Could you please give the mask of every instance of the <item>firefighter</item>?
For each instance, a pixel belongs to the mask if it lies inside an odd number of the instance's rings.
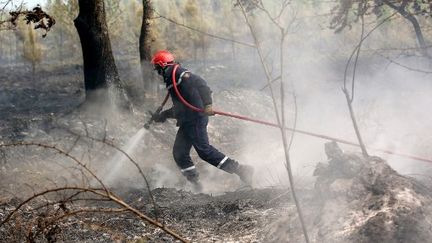
[[[153,121],[158,122],[164,122],[169,118],[175,118],[179,127],[173,147],[173,156],[176,163],[179,168],[188,181],[191,182],[196,190],[201,190],[201,185],[199,181],[199,174],[190,156],[190,151],[193,146],[200,158],[212,165],[231,174],[237,174],[244,183],[250,185],[252,181],[253,169],[251,166],[241,164],[225,155],[209,144],[209,140],[207,131],[208,117],[215,115],[212,106],[211,90],[207,85],[204,79],[182,67],[178,66],[175,75],[177,86],[181,94],[187,102],[194,106],[204,110],[203,113],[194,111],[183,104],[177,96],[173,87],[172,80],[174,65],[179,65],[174,62],[174,56],[166,50],[162,50],[155,53],[151,61],[158,74],[162,76],[168,90],[174,107],[153,115]]]

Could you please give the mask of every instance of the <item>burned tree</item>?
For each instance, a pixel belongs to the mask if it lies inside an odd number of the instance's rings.
[[[186,239],[163,223],[147,214],[142,212],[115,194],[96,174],[87,164],[70,154],[70,152],[54,145],[40,143],[26,142],[19,143],[1,144],[0,149],[20,147],[28,148],[33,147],[49,151],[56,152],[76,165],[75,169],[78,170],[83,178],[83,183],[76,185],[67,185],[61,186],[53,181],[54,187],[38,192],[31,188],[34,192],[32,196],[28,197],[18,204],[11,210],[0,218],[0,228],[4,228],[10,232],[15,241],[19,242],[26,238],[28,242],[37,242],[37,239],[45,239],[49,242],[55,242],[64,227],[60,228],[60,224],[65,220],[80,214],[86,214],[97,213],[101,214],[122,213],[129,213],[152,226],[160,229],[180,242],[190,242]],[[90,138],[93,141],[99,141],[125,154],[138,169],[146,182],[147,180],[136,162],[127,154],[108,141]],[[85,201],[92,202],[98,202],[101,206],[74,206],[79,202]],[[23,213],[29,216],[24,224],[22,220]],[[89,181],[94,180],[95,186],[90,186]],[[147,191],[151,197],[151,190]],[[44,198],[42,202],[37,199]]]
[[[149,20],[151,19],[153,10],[150,0],[142,0],[142,5],[143,9],[141,27],[139,39],[139,49],[141,69],[144,85],[145,91],[149,91],[153,90],[153,86],[151,80],[145,80],[150,77],[151,73],[150,74],[151,69],[150,65],[151,53],[150,39],[151,37]]]
[[[94,98],[100,98],[104,101],[110,101],[115,104],[119,104],[121,107],[131,109],[131,104],[124,89],[124,85],[119,76],[118,72],[112,52],[110,40],[106,20],[104,0],[79,0],[79,13],[76,19],[74,20],[75,26],[78,32],[82,48],[84,67],[84,76],[86,95],[86,100],[94,100]]]
[[[151,58],[151,53],[149,41],[150,34],[149,23],[152,13],[152,9],[150,0],[144,0],[142,1],[143,7],[143,11],[142,22],[139,40],[139,48],[140,58],[141,64],[147,63]]]

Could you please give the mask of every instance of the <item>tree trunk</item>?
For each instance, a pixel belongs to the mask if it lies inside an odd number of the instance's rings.
[[[139,40],[139,46],[140,60],[142,76],[144,87],[144,91],[149,94],[154,94],[157,90],[157,86],[152,77],[152,70],[153,68],[150,63],[151,57],[150,37],[149,20],[152,15],[152,8],[150,0],[142,0],[143,8],[143,14],[142,19],[141,30]]]
[[[110,102],[123,108],[132,109],[131,104],[124,89],[124,85],[120,79],[112,52],[108,29],[106,22],[104,0],[79,0],[79,14],[74,21],[75,26],[79,34],[82,50],[84,66],[84,76],[86,95],[86,101],[93,100],[93,98],[102,99],[103,102]]]
[[[63,44],[64,40],[63,35],[63,30],[60,30],[59,36],[60,38],[59,49],[58,47],[59,51],[59,55],[60,63],[62,64],[64,63],[63,50],[64,46]]]
[[[356,135],[359,142],[360,147],[362,151],[362,155],[366,158],[370,157],[369,156],[366,147],[364,143],[360,132],[352,105],[352,101],[350,97],[349,93],[347,89],[343,88],[342,90],[345,95],[351,118]]]
[[[6,40],[6,38],[2,39],[0,41],[0,62],[1,62],[5,61],[6,57],[4,47],[3,49],[3,44]]]
[[[413,26],[420,49],[423,55],[429,57],[429,53],[428,53],[426,44],[420,25],[415,17],[405,9],[409,1],[405,0],[403,1],[400,6],[396,6],[396,5],[387,0],[383,0],[384,3],[391,8],[395,10],[406,19],[411,22]]]
[[[410,14],[408,12],[404,17],[411,22],[415,31],[418,43],[421,49],[422,54],[426,56],[430,56],[429,55],[427,51],[427,48],[421,28],[416,18]]]
[[[34,61],[31,62],[32,68],[32,81],[33,83],[36,79],[36,62]]]

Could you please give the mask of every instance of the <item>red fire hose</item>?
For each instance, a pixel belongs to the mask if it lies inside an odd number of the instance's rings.
[[[310,136],[321,138],[327,140],[335,141],[339,143],[360,147],[360,145],[353,142],[324,135],[305,131],[300,130],[291,128],[285,128],[286,130]],[[279,128],[279,125],[274,123],[269,122],[255,119],[239,115],[215,110],[214,112],[215,114],[224,116],[231,117],[242,120],[249,121],[256,123]],[[187,102],[180,93],[177,86],[176,78],[175,74],[179,65],[178,64],[174,66],[172,76],[172,82],[174,90],[177,96],[182,103],[189,108],[197,112],[204,112],[204,110],[196,107]],[[388,150],[372,148],[367,148],[369,149],[388,154],[396,155],[398,156],[412,159],[425,162],[432,163],[431,159],[422,158],[420,157],[407,154],[403,154]],[[164,103],[166,103],[167,97],[165,97]]]

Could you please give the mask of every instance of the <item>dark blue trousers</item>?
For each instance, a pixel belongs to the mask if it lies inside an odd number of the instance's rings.
[[[190,171],[195,169],[194,164],[190,156],[190,152],[192,145],[197,152],[200,158],[216,167],[221,168],[225,163],[228,164],[232,161],[231,160],[211,145],[209,143],[208,135],[207,131],[208,117],[201,117],[197,119],[197,120],[183,124],[181,124],[177,133],[173,149],[173,154],[175,161],[183,173],[184,172]]]

